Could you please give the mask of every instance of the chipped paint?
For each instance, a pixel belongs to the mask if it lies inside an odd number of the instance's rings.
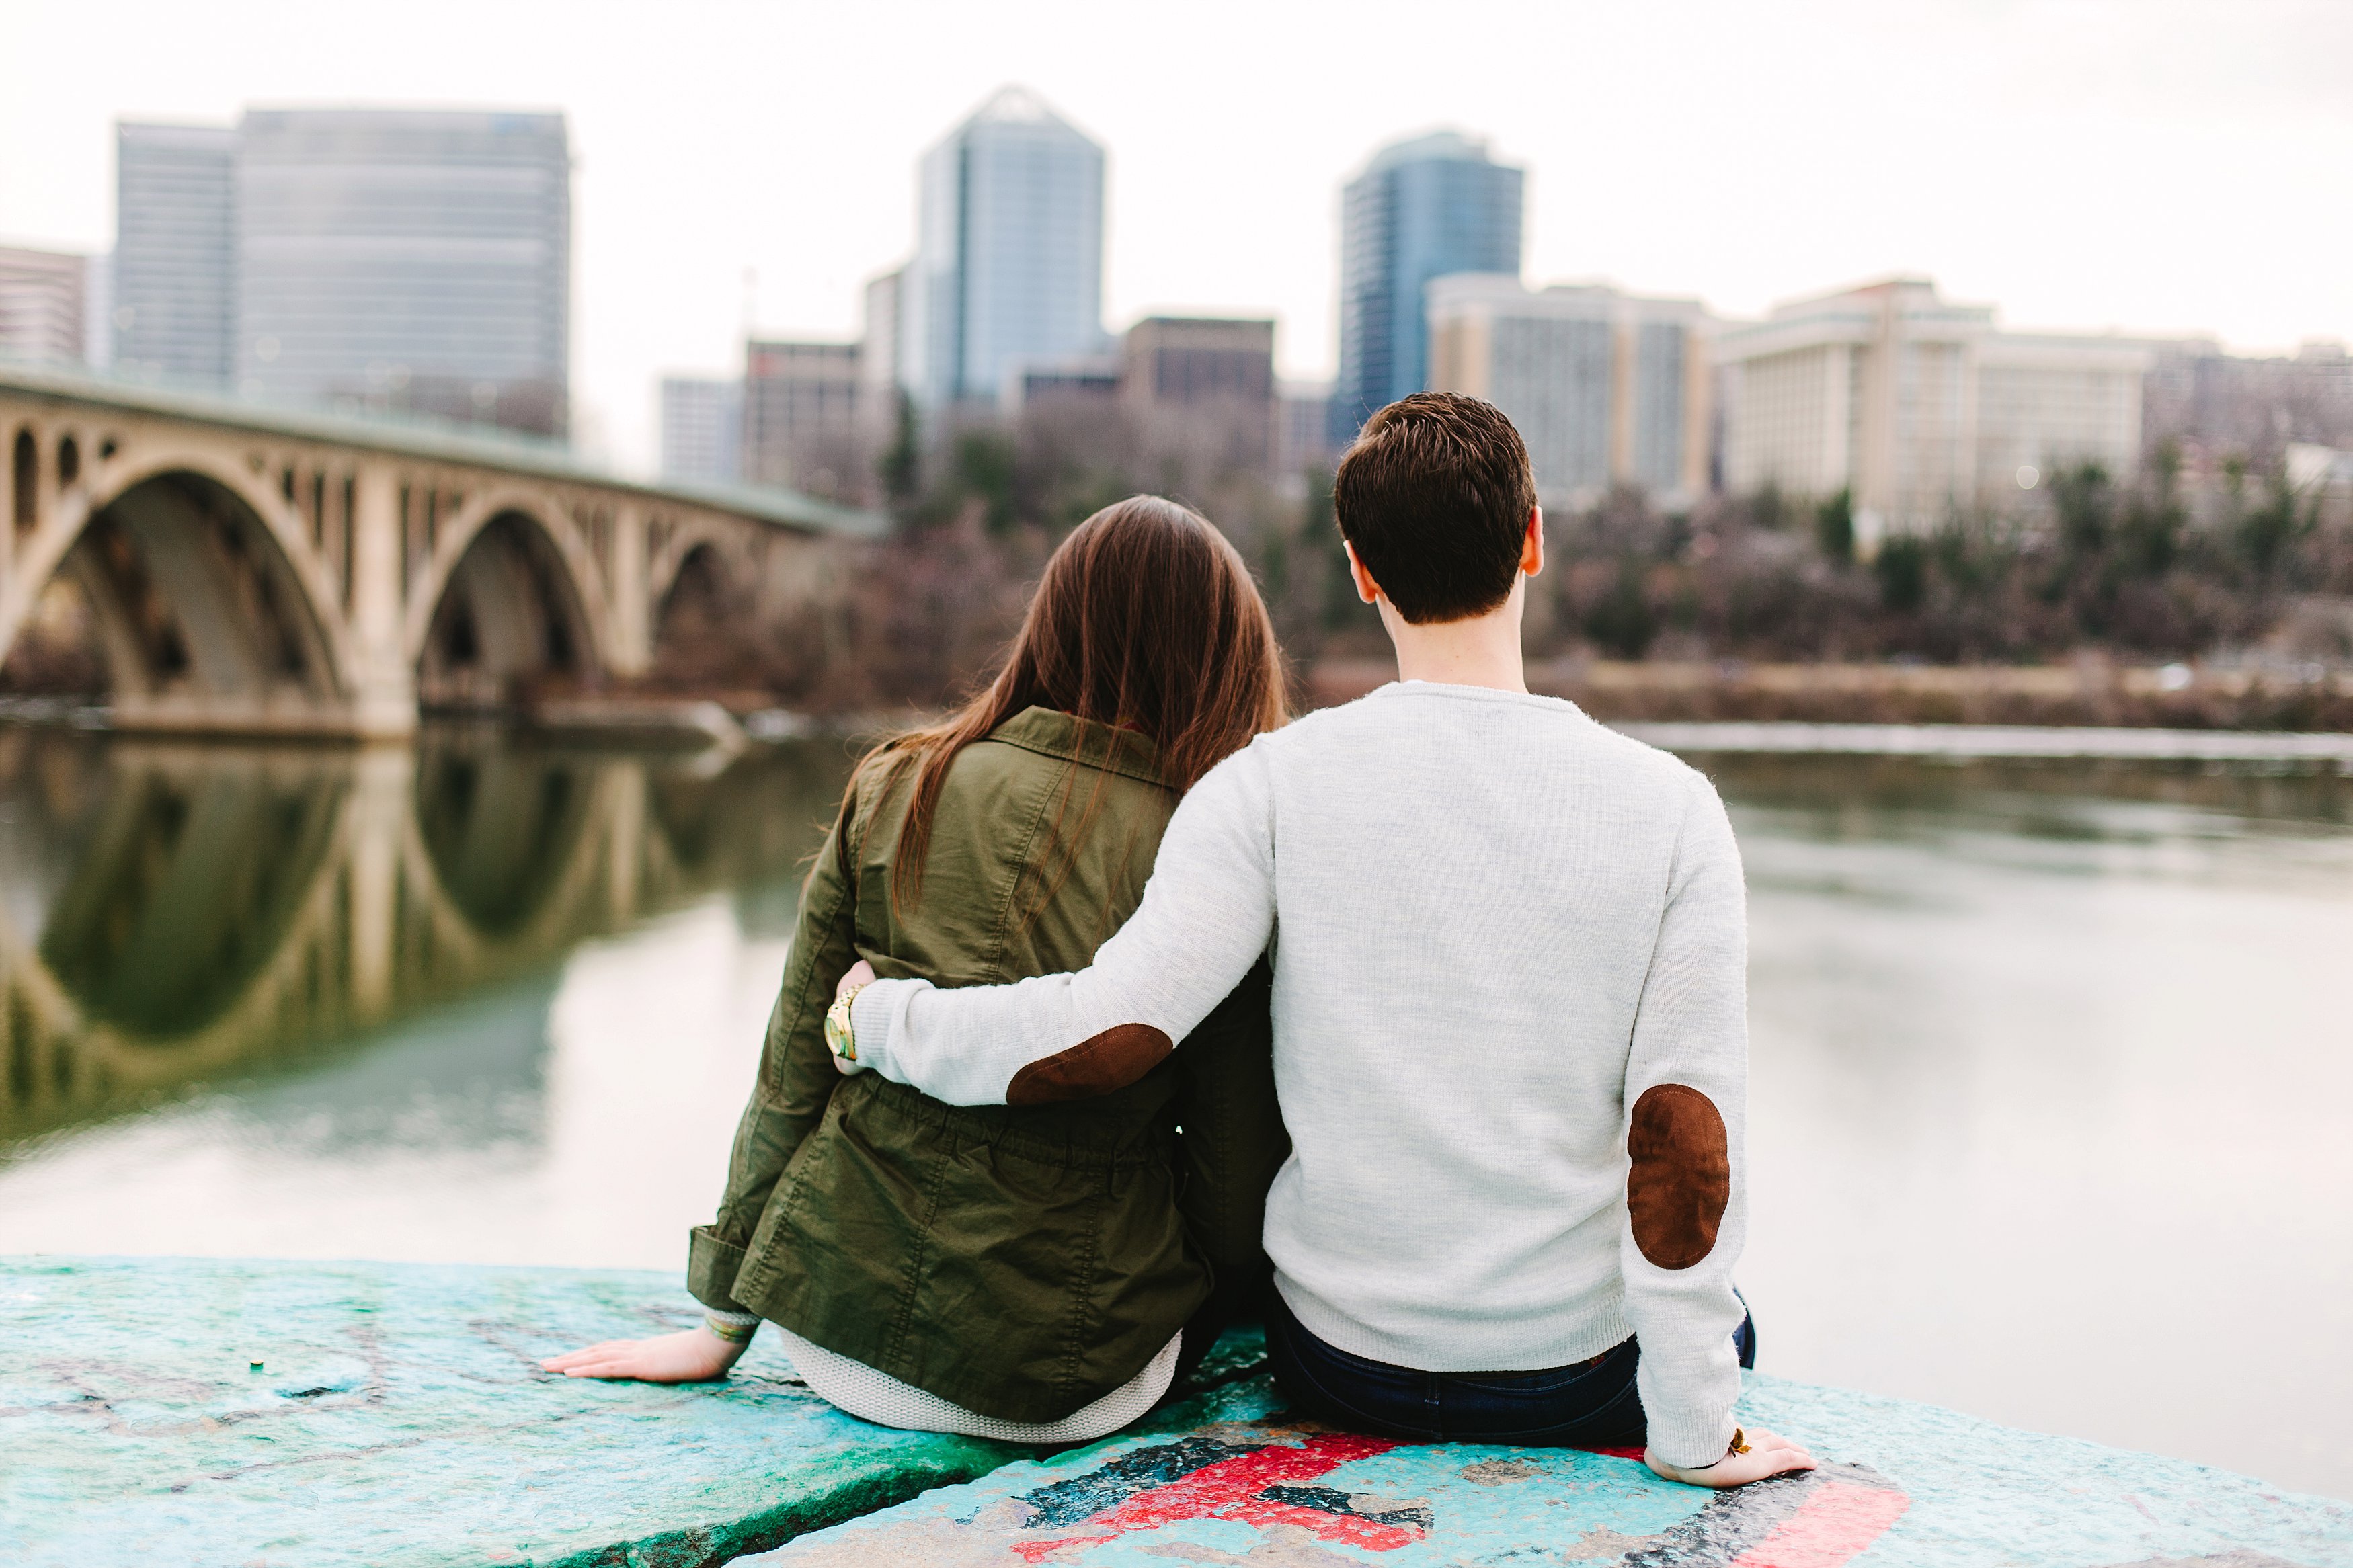
[[[1162,1562],[1275,1568],[1417,1568],[1489,1563],[1677,1568],[2353,1568],[2353,1508],[2194,1465],[1994,1426],[1946,1410],[1751,1376],[1739,1418],[1798,1436],[1827,1459],[1821,1470],[1717,1495],[1662,1481],[1625,1453],[1399,1444],[1291,1418],[1259,1375],[1255,1338],[1231,1336],[1211,1358],[1210,1386],[1127,1436],[1042,1459],[1008,1446],[875,1428],[825,1406],[765,1342],[723,1384],[672,1388],[551,1378],[535,1364],[551,1350],[691,1323],[697,1311],[670,1276],[641,1272],[34,1258],[0,1263],[0,1529],[12,1566],[562,1564],[583,1568],[697,1568],[731,1560],[830,1568],[1150,1567]]]
[[[1130,1568],[1167,1562],[1290,1568],[1437,1568],[1442,1564],[1607,1564],[1616,1568],[1983,1568],[2050,1563],[2061,1568],[2324,1568],[2353,1564],[2353,1507],[2280,1493],[2250,1479],[2184,1463],[1992,1426],[1948,1411],[1752,1376],[1741,1418],[1800,1436],[1828,1458],[1820,1469],[1719,1494],[1664,1482],[1622,1452],[1392,1444],[1291,1419],[1261,1378],[1195,1400],[1193,1426],[1124,1438],[1044,1461],[1014,1463],[993,1476],[804,1537],[744,1568],[872,1568],[916,1563],[975,1568],[1052,1564]]]
[[[580,1563],[697,1568],[987,1470],[1030,1451],[971,1439],[888,1432],[840,1415],[807,1391],[778,1352],[758,1343],[727,1383],[675,1388],[567,1380],[540,1372],[539,1357],[597,1340],[687,1327],[700,1313],[675,1277],[649,1272],[29,1258],[0,1262],[0,1557],[13,1565],[315,1564]]]

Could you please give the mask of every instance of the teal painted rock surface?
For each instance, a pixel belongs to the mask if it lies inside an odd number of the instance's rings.
[[[1286,1419],[1243,1336],[1229,1337],[1206,1379],[1230,1378],[1123,1437],[1050,1458],[977,1440],[892,1432],[843,1416],[811,1395],[772,1346],[758,1343],[727,1383],[677,1388],[551,1378],[535,1363],[556,1349],[691,1324],[698,1312],[673,1276],[651,1272],[35,1258],[0,1260],[0,1562],[47,1567],[557,1563],[684,1568],[732,1559],[838,1567],[1248,1563],[1253,1568],[1599,1563],[1706,1568],[2055,1564],[2069,1568],[2328,1568],[2353,1564],[2353,1506],[2285,1494],[2222,1471],[1995,1426],[1943,1410],[1762,1378],[1751,1380],[1743,1419],[1804,1437],[1828,1463],[1820,1473],[1718,1496],[1660,1482],[1627,1457],[1555,1450],[1397,1445]]]
[[[1630,1568],[1969,1568],[2042,1563],[2073,1568],[2316,1568],[2353,1563],[2353,1507],[2280,1493],[2247,1479],[2188,1464],[1999,1427],[1941,1409],[1756,1377],[1744,1399],[1743,1419],[1804,1438],[1825,1462],[1821,1470],[1718,1494],[1661,1482],[1635,1458],[1556,1449],[1395,1444],[1286,1419],[1262,1378],[1194,1400],[1189,1430],[1125,1437],[1039,1462],[1023,1462],[742,1561],[780,1568],[880,1568],[909,1563],[965,1568],[1072,1564],[1091,1568],[1167,1568],[1171,1564],[1248,1564],[1251,1568],[1437,1568],[1437,1564],[1609,1564]]]
[[[840,1415],[808,1392],[774,1346],[757,1343],[726,1383],[671,1388],[564,1379],[539,1371],[539,1358],[593,1342],[691,1327],[701,1314],[676,1276],[649,1272],[175,1260],[69,1260],[0,1259],[0,1563],[81,1568],[351,1564],[701,1564],[731,1557],[994,1468],[1029,1450],[959,1437],[895,1433]]]

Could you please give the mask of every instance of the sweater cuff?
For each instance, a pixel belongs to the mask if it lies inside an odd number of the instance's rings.
[[[1667,1463],[1682,1468],[1695,1469],[1712,1466],[1727,1457],[1737,1425],[1729,1410],[1714,1418],[1694,1413],[1662,1411],[1647,1415],[1647,1443],[1651,1450]]]
[[[849,1070],[875,1070],[897,1081],[908,1081],[888,1068],[900,994],[911,991],[920,982],[881,979],[868,984],[854,999],[850,1012],[851,1037],[857,1061]]]
[[[687,1281],[688,1289],[702,1305],[715,1312],[743,1316],[750,1311],[734,1299],[731,1291],[745,1260],[745,1248],[723,1240],[708,1226],[695,1226],[691,1233]]]

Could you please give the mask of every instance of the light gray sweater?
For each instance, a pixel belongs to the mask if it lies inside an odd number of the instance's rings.
[[[1725,1454],[1740,1383],[1731,1336],[1742,1315],[1731,1281],[1745,1234],[1745,900],[1739,858],[1721,801],[1704,777],[1675,759],[1606,729],[1564,700],[1490,689],[1405,681],[1261,737],[1205,776],[1174,814],[1140,908],[1083,973],[944,992],[918,980],[874,983],[852,1009],[858,1063],[955,1104],[1004,1103],[1018,1074],[1042,1060],[1069,1086],[1112,1061],[1130,1077],[1193,1029],[1272,943],[1274,1072],[1294,1149],[1268,1197],[1265,1239],[1283,1299],[1306,1328],[1343,1351],[1426,1371],[1525,1371],[1577,1363],[1637,1334],[1651,1445],[1671,1463],[1705,1466]]]

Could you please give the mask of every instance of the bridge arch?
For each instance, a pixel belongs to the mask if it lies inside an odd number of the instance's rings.
[[[136,455],[102,461],[83,492],[66,491],[37,537],[18,555],[17,571],[36,577],[32,592],[62,564],[89,522],[141,487],[176,474],[188,475],[230,493],[268,533],[280,562],[300,589],[311,618],[323,644],[334,692],[344,690],[353,658],[350,627],[343,611],[349,596],[343,583],[318,547],[298,510],[251,465],[218,461],[216,454],[197,447],[142,445]]]
[[[426,706],[480,708],[503,706],[521,684],[550,679],[589,684],[612,668],[610,614],[599,574],[577,532],[545,517],[543,506],[529,496],[503,490],[471,501],[441,534],[410,602],[406,648]]]
[[[724,529],[710,519],[672,524],[659,530],[659,542],[648,560],[646,587],[657,622],[688,562],[700,555],[726,570],[736,581],[749,583],[756,579],[757,563],[752,544],[741,531]]]
[[[153,722],[215,727],[223,720],[277,727],[337,703],[347,692],[350,649],[339,584],[324,578],[316,551],[281,499],[233,466],[186,449],[150,448],[133,461],[85,467],[79,441],[69,433],[55,440],[58,486],[40,486],[33,530],[16,542],[5,611],[11,635],[51,581],[63,577],[78,587],[90,606],[118,711]]]

